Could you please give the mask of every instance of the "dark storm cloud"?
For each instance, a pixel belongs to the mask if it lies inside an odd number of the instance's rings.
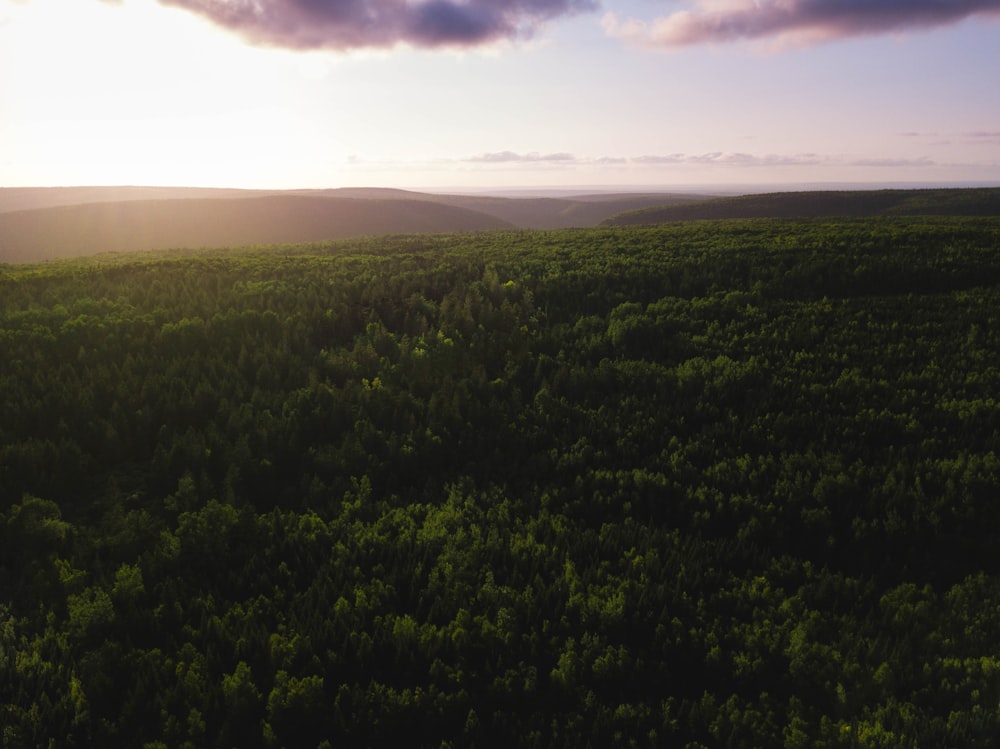
[[[923,29],[954,23],[975,15],[1000,13],[1000,0],[722,0],[698,0],[692,10],[680,10],[648,24],[633,20],[620,21],[612,14],[605,18],[605,27],[613,35],[650,45],[667,47],[773,38],[809,43],[835,38]]]
[[[539,25],[550,19],[596,8],[596,0],[159,0],[162,4],[183,8],[203,16],[257,44],[295,49],[328,49],[387,48],[402,43],[425,48],[474,46],[504,39],[528,38]]]

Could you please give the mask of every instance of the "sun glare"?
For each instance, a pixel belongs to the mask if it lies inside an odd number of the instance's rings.
[[[208,185],[270,182],[275,169],[296,158],[304,125],[295,123],[282,105],[275,64],[302,66],[302,61],[283,59],[289,54],[250,49],[191,14],[165,8],[149,0],[131,0],[120,5],[95,2],[73,3],[39,0],[13,6],[6,18],[5,39],[13,43],[3,52],[6,71],[1,79],[20,108],[8,114],[4,139],[11,152],[3,156],[8,179],[21,184],[48,180],[47,184],[145,184]],[[16,179],[21,170],[34,177]],[[319,75],[313,65],[309,75]]]

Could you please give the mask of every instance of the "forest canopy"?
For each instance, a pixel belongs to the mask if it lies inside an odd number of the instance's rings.
[[[743,220],[642,227],[389,236],[297,246],[112,255],[0,269],[0,746],[9,747],[116,745],[144,747],[483,746],[991,746],[1000,731],[1000,513],[1000,219],[887,217],[861,220]]]

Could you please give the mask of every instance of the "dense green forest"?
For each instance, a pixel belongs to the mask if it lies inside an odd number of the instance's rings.
[[[402,746],[993,747],[1000,728],[1000,219],[888,218],[878,220],[701,222],[660,227],[382,237],[305,246],[115,255],[0,269],[0,746],[269,747]]]

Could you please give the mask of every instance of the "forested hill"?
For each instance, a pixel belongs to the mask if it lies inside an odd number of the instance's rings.
[[[504,197],[481,195],[449,195],[380,188],[272,191],[151,187],[78,187],[74,188],[0,188],[0,262],[27,262],[105,252],[173,248],[192,248],[317,241],[365,235],[417,232],[454,232],[500,228],[558,228],[591,226],[625,210],[699,199],[698,195],[623,193],[543,197]]]
[[[854,217],[942,215],[947,216],[1000,216],[1000,188],[955,188],[951,189],[933,189],[781,192],[716,198],[628,211],[606,220],[604,225],[644,225],[676,221],[706,219]]]
[[[405,199],[328,198],[296,195],[270,195],[261,197],[124,201],[61,206],[52,208],[0,213],[0,262],[26,262],[107,252],[172,248],[194,248],[318,241],[370,234],[421,232],[466,231],[511,227],[507,221],[474,210],[431,202]]]
[[[692,222],[665,226],[381,237],[299,246],[98,256],[0,269],[0,743],[6,747],[573,747],[993,747],[1000,727],[1000,218],[887,218],[878,220]]]

